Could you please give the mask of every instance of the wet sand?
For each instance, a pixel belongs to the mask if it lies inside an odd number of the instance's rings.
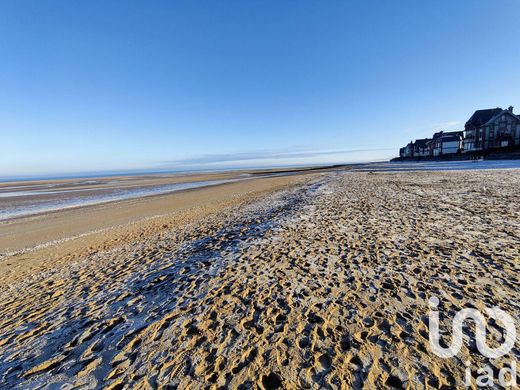
[[[518,342],[508,356],[488,362],[469,342],[455,359],[442,359],[432,354],[428,341],[428,297],[438,296],[443,313],[452,313],[463,307],[497,306],[514,316],[518,326],[520,272],[520,170],[386,173],[333,173],[271,178],[226,185],[145,200],[165,203],[161,206],[146,206],[120,223],[128,224],[97,235],[88,235],[88,244],[76,239],[0,259],[0,383],[5,386],[27,388],[68,385],[90,388],[263,388],[451,388],[461,385],[466,361],[491,364],[496,370],[520,355]],[[186,195],[185,205],[167,215],[151,218],[170,201]],[[490,340],[500,340],[499,327],[490,326]],[[200,202],[190,207],[189,199],[200,194]],[[446,317],[440,325],[446,330],[451,321]],[[109,211],[101,209],[90,223]],[[72,218],[87,218],[90,211]]]
[[[68,209],[0,222],[0,286],[7,280],[18,279],[54,266],[58,263],[67,263],[75,259],[91,256],[101,250],[108,250],[114,246],[143,239],[150,234],[190,223],[232,205],[236,205],[306,179],[302,176],[291,176],[258,178],[237,182],[182,191],[161,195]],[[213,176],[191,176],[190,180],[218,180]],[[173,181],[178,182],[187,179],[175,177]],[[218,174],[218,179],[230,177]],[[156,179],[148,185],[158,183]]]
[[[199,188],[214,185],[245,180],[252,175],[246,173],[234,172],[226,173],[200,174],[171,174],[140,176],[126,176],[81,179],[51,180],[31,182],[14,182],[0,183],[0,223],[4,221],[56,211],[129,199],[136,199],[144,197],[165,194],[192,188]]]

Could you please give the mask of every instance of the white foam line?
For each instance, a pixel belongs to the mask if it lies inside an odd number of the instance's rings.
[[[235,179],[227,179],[176,183],[162,187],[153,187],[127,192],[123,189],[115,193],[97,197],[90,197],[85,199],[77,198],[73,198],[67,201],[54,201],[35,207],[27,207],[20,210],[0,210],[0,222],[8,221],[16,218],[25,217],[38,214],[62,210],[82,207],[132,199],[136,199],[154,196],[165,195],[172,193],[186,190],[203,188],[241,181],[248,180],[250,178],[239,178]]]

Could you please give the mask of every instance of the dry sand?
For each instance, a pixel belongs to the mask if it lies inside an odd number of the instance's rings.
[[[0,260],[0,383],[2,387],[105,388],[293,388],[451,388],[462,385],[465,361],[491,364],[496,370],[520,355],[518,342],[508,356],[488,363],[469,342],[455,359],[442,359],[432,354],[428,341],[428,297],[439,296],[443,313],[452,314],[461,307],[497,306],[514,316],[518,326],[520,251],[520,170],[495,171],[401,173],[397,174],[335,173],[254,180],[248,190],[242,182],[184,193],[186,205],[166,216],[144,219],[169,206],[148,206],[123,221],[128,224],[54,246],[8,256]],[[499,340],[499,328],[492,324],[489,330],[494,341]],[[91,215],[90,225],[109,209]],[[203,197],[190,208],[189,197]],[[151,200],[176,199],[183,193]],[[89,221],[87,212],[72,216]],[[444,319],[441,325],[447,330],[450,318]]]

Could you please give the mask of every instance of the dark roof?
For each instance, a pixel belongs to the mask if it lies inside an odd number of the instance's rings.
[[[440,137],[449,136],[463,136],[463,131],[457,131],[447,132],[441,131],[433,134],[433,139],[436,139]]]
[[[451,132],[447,132],[443,133],[443,136],[450,136],[463,137],[464,133],[463,131],[453,131]]]
[[[498,108],[490,109],[477,110],[470,118],[465,125],[465,129],[475,127],[479,127],[483,125],[496,115],[503,111],[502,109],[497,107]]]
[[[427,146],[428,141],[431,141],[431,139],[427,138],[423,139],[417,139],[415,142],[415,147],[419,147],[423,148]]]

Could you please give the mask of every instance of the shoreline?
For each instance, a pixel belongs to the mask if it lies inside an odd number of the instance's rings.
[[[85,200],[74,198],[68,201],[56,201],[40,207],[39,210],[23,210],[9,212],[4,210],[4,214],[0,214],[0,223],[12,221],[23,218],[37,217],[43,215],[49,215],[53,213],[72,209],[76,209],[104,204],[122,202],[120,201],[146,198],[156,196],[168,195],[172,193],[227,184],[249,179],[245,178],[238,178],[236,179],[228,179],[186,182],[180,182],[157,187],[142,187],[124,192],[121,191],[117,194],[110,194],[103,196],[91,197]],[[72,190],[66,194],[75,191],[89,191],[88,190]]]
[[[309,180],[309,175],[301,175],[254,178],[243,181],[178,191],[166,194],[149,196],[62,210],[0,222],[0,284],[7,277],[24,275],[28,272],[36,272],[45,263],[61,263],[93,254],[136,239],[141,239],[156,232],[202,218],[223,208],[251,200],[272,192]]]
[[[330,166],[326,167],[302,167],[291,169],[276,169],[249,171],[225,171],[216,173],[200,174],[166,174],[119,176],[109,176],[86,179],[81,178],[0,183],[0,224],[23,218],[47,214],[68,209],[73,209],[100,204],[112,203],[130,199],[140,199],[146,197],[165,195],[181,191],[261,178],[298,175],[328,171],[335,169],[346,169],[346,166]]]

